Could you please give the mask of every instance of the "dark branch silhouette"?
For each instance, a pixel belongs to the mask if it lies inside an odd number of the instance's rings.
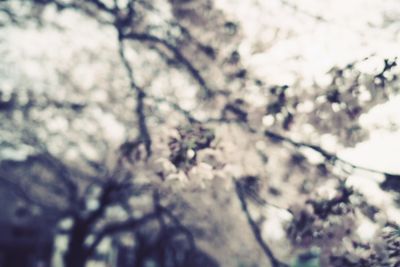
[[[241,186],[240,181],[235,181],[234,180],[235,184],[236,193],[241,205],[241,207],[246,217],[246,218],[256,240],[273,267],[287,267],[288,265],[279,261],[274,255],[272,251],[268,245],[266,244],[261,235],[261,231],[256,223],[252,218],[248,209],[247,202],[245,197],[245,193],[243,191],[242,184]]]
[[[172,52],[176,59],[188,70],[192,77],[196,80],[203,90],[204,95],[207,99],[213,96],[213,92],[208,86],[205,80],[200,73],[200,71],[196,69],[193,65],[184,55],[178,48],[166,40],[150,34],[146,33],[127,33],[122,36],[122,39],[134,40],[138,41],[154,43],[159,44],[163,46],[171,52]]]
[[[269,130],[265,131],[265,135],[275,141],[277,141],[282,142],[280,141],[286,142],[298,148],[300,147],[304,147],[309,148],[317,152],[326,159],[329,163],[333,164],[338,163],[336,162],[342,163],[346,166],[350,167],[352,169],[356,169],[368,172],[377,174],[381,174],[385,176],[400,176],[400,174],[393,174],[382,171],[380,171],[370,168],[357,165],[340,158],[336,155],[325,150],[319,146],[311,144],[309,144],[301,142],[297,142],[289,138],[274,132],[268,131]]]
[[[146,149],[147,153],[147,157],[151,156],[152,151],[151,150],[151,146],[152,142],[151,139],[146,120],[144,101],[145,97],[145,93],[142,88],[137,85],[134,79],[133,72],[132,68],[128,60],[125,55],[123,39],[119,39],[119,53],[124,66],[127,72],[129,79],[131,88],[135,91],[137,103],[136,104],[136,112],[138,119],[139,129],[140,135],[139,139],[144,142]]]

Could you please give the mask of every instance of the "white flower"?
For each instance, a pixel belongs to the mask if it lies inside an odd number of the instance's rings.
[[[167,176],[174,173],[177,173],[177,170],[175,166],[172,162],[165,158],[160,158],[155,161],[154,166],[156,172],[159,173],[164,176]]]

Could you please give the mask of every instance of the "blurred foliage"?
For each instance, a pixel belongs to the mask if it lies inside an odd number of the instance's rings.
[[[69,0],[33,0],[29,1],[0,1],[0,30],[10,33],[10,41],[1,39],[0,52],[3,59],[0,63],[0,187],[13,193],[9,201],[22,203],[45,219],[53,233],[59,231],[58,223],[66,218],[72,220],[72,226],[64,230],[69,238],[64,254],[67,267],[82,267],[97,255],[101,242],[108,237],[128,256],[125,260],[134,266],[146,266],[146,261],[160,266],[235,266],[239,262],[244,266],[286,266],[298,254],[292,266],[382,266],[399,263],[398,227],[386,217],[385,204],[377,204],[349,184],[347,178],[357,170],[385,176],[380,188],[398,194],[398,175],[362,168],[340,158],[335,154],[368,138],[369,130],[364,128],[359,119],[373,108],[399,94],[398,58],[379,58],[371,56],[329,69],[324,83],[314,82],[305,86],[299,81],[290,84],[272,84],[249,68],[240,47],[246,35],[240,22],[227,15],[210,0],[89,1]],[[364,221],[377,226],[376,240],[364,241],[357,231]],[[376,58],[380,63],[369,72],[363,68]],[[324,148],[327,138],[333,142],[333,148]],[[280,234],[280,240],[269,238]],[[320,248],[316,254],[312,247]]]
[[[300,254],[291,266],[292,267],[319,267],[321,266],[319,262],[319,250],[316,248],[314,248],[314,249],[308,252]]]

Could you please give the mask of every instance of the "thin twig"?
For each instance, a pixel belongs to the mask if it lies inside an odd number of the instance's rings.
[[[160,103],[164,103],[170,106],[172,109],[181,114],[191,123],[199,123],[200,121],[193,116],[189,111],[184,109],[181,107],[176,103],[170,101],[164,98],[158,97],[152,95],[146,94],[147,97],[154,100],[155,102]]]
[[[144,109],[145,109],[144,105],[145,93],[142,88],[137,85],[134,79],[132,67],[126,57],[125,52],[123,40],[122,38],[119,38],[119,53],[120,57],[128,75],[129,80],[131,88],[135,91],[137,103],[136,108],[136,113],[138,117],[139,125],[140,139],[144,142],[148,158],[151,154],[151,147],[152,143],[147,124]]]
[[[288,266],[288,265],[279,261],[274,255],[272,251],[268,245],[266,244],[261,235],[261,232],[255,221],[253,219],[250,214],[245,197],[242,186],[238,183],[240,182],[235,182],[235,185],[236,193],[241,204],[242,209],[246,216],[247,221],[250,226],[254,236],[256,239],[259,245],[271,263],[272,267],[283,267]]]
[[[90,256],[91,255],[92,255],[97,247],[100,243],[105,237],[116,233],[123,232],[129,230],[134,230],[142,226],[155,219],[157,219],[157,214],[151,213],[146,215],[139,219],[130,219],[123,222],[117,223],[113,223],[106,226],[99,232],[98,232],[94,241],[87,249],[86,254]]]
[[[175,59],[179,61],[188,71],[191,75],[199,84],[203,90],[205,97],[208,98],[212,96],[213,94],[212,90],[208,86],[205,80],[197,69],[193,65],[183,54],[177,47],[166,40],[150,34],[146,33],[128,33],[123,36],[123,38],[128,39],[144,42],[156,43],[161,45],[170,51],[174,55]]]
[[[302,14],[318,21],[326,23],[330,23],[330,21],[319,15],[312,14],[311,12],[301,9],[296,5],[291,3],[288,1],[284,0],[280,0],[281,4],[288,7],[292,9],[297,12],[301,13]]]
[[[266,130],[264,135],[276,141],[282,141],[290,144],[297,148],[302,147],[309,148],[317,152],[322,156],[330,163],[334,165],[335,163],[339,162],[350,167],[350,168],[364,171],[372,173],[379,174],[386,176],[400,176],[400,174],[392,174],[387,172],[381,171],[374,169],[357,165],[350,162],[339,157],[335,154],[329,152],[319,146],[302,142],[297,142],[287,137],[281,135],[277,133]]]

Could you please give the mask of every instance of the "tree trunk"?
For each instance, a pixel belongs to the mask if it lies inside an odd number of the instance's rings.
[[[87,236],[88,232],[88,225],[83,221],[79,219],[75,219],[73,227],[70,234],[70,238],[67,251],[64,258],[64,267],[85,267],[88,256],[86,250],[84,246],[84,242]]]

